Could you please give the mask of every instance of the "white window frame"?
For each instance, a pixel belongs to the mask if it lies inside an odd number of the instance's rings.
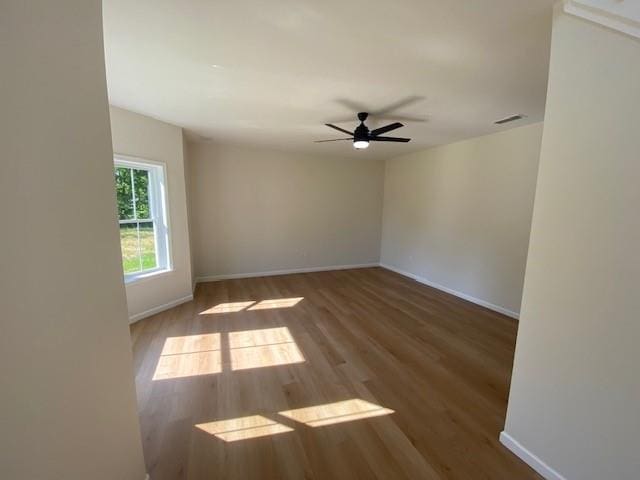
[[[135,272],[124,274],[125,283],[129,283],[160,274],[172,271],[171,242],[167,199],[168,195],[166,177],[166,163],[118,154],[114,154],[114,166],[149,171],[149,203],[151,214],[151,219],[118,220],[119,226],[128,223],[144,223],[153,222],[156,259],[156,267]]]

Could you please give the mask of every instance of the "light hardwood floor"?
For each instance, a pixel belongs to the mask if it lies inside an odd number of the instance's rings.
[[[132,332],[138,401],[146,463],[152,480],[194,479],[462,479],[521,480],[541,478],[497,442],[503,425],[517,328],[516,321],[380,268],[362,269],[224,281],[197,285],[195,300],[132,325]]]

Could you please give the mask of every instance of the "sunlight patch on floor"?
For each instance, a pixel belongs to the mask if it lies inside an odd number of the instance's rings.
[[[220,350],[221,346],[221,342],[220,333],[209,333],[205,334],[200,334],[175,337],[168,337],[165,341],[161,354],[162,356],[180,354],[202,352],[216,350]]]
[[[243,417],[233,419],[223,420],[200,424],[195,426],[205,432],[215,436],[227,442],[231,442],[273,435],[293,431],[293,429],[260,415],[255,415],[251,416]]]
[[[166,339],[152,379],[160,380],[218,373],[222,372],[221,341],[219,332],[208,334],[192,335],[177,337],[170,337]]]
[[[287,327],[230,332],[229,337],[230,357],[232,371],[306,362],[305,359]]]
[[[263,310],[267,309],[288,308],[292,307],[298,304],[305,297],[293,297],[289,298],[283,298],[277,299],[263,300],[252,306],[247,310]]]
[[[227,313],[234,313],[239,312],[252,305],[257,302],[253,301],[245,301],[241,302],[233,302],[221,303],[214,306],[204,311],[200,312],[200,315],[218,314]]]
[[[234,371],[299,363],[306,362],[304,357],[287,327],[277,327],[264,329],[170,337],[166,339],[153,376],[152,380],[163,380],[221,373],[226,370]],[[228,345],[223,341],[228,339]]]
[[[282,308],[289,308],[298,304],[305,297],[292,297],[290,298],[283,298],[263,300],[258,302],[252,300],[250,301],[232,302],[220,303],[204,311],[200,312],[200,315],[205,315],[231,313],[236,313],[244,310],[248,310],[252,311],[257,310],[275,309]]]
[[[347,422],[380,416],[392,414],[394,411],[360,399],[351,399],[332,403],[278,412],[281,415],[290,419],[307,425],[313,427],[317,427]]]

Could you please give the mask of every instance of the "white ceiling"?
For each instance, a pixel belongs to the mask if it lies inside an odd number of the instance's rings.
[[[188,133],[220,142],[247,143],[300,152],[384,158],[542,120],[545,102],[553,0],[258,0],[103,0],[108,90],[111,103],[185,128]],[[358,106],[372,112],[399,106],[387,115],[367,122],[371,128],[398,120],[406,124],[392,135],[412,137],[411,144],[373,144],[367,151],[354,151],[349,142],[313,143],[317,139],[339,138],[341,134],[322,125],[329,121],[353,131]],[[492,121],[518,112],[527,115],[527,119],[498,128]]]

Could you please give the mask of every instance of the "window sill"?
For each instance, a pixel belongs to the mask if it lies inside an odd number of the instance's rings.
[[[136,283],[141,283],[150,280],[172,273],[175,270],[171,269],[158,269],[160,270],[147,271],[134,274],[124,275],[124,281],[125,285],[128,285]]]

